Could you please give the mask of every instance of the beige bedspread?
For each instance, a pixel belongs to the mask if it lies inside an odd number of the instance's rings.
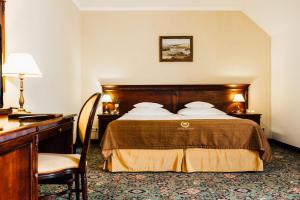
[[[268,142],[260,126],[252,121],[244,119],[205,119],[201,120],[144,120],[117,120],[110,123],[107,128],[101,143],[101,147],[103,152],[115,149],[176,149],[199,148],[222,149],[246,149],[258,151],[262,159],[268,162],[272,160],[271,150]]]

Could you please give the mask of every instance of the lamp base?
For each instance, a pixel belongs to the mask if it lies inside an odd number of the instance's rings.
[[[237,102],[234,112],[236,114],[243,114],[243,112],[244,114],[243,109],[241,109],[240,104],[241,103]]]
[[[109,113],[107,110],[103,112],[104,115],[108,115]]]
[[[29,114],[32,112],[27,111],[23,108],[18,108],[17,110],[12,113],[17,114]]]
[[[234,113],[237,114],[243,114],[243,112],[239,110],[238,110]]]

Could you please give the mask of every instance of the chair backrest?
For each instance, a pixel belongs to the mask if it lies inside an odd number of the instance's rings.
[[[77,124],[77,136],[75,146],[76,151],[78,147],[81,147],[81,155],[79,167],[81,172],[85,172],[86,168],[86,158],[91,136],[93,121],[94,123],[94,119],[97,109],[101,95],[100,93],[96,93],[90,97],[85,103],[81,109],[78,119]]]

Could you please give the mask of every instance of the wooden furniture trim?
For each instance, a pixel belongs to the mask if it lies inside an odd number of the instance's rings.
[[[36,194],[38,194],[38,188],[37,169],[37,165],[38,153],[37,155],[38,150],[37,147],[38,141],[37,137],[35,133],[33,133],[20,138],[19,138],[10,143],[10,141],[2,144],[0,144],[0,156],[11,152],[16,151],[19,149],[24,148],[29,145],[30,145],[30,149],[31,157],[30,155],[31,160],[30,165],[31,170],[30,177],[30,186],[31,190],[30,191],[30,195],[31,199],[38,199]]]
[[[0,52],[1,56],[0,61],[0,81],[0,108],[2,108],[4,103],[3,100],[3,95],[5,87],[5,78],[2,78],[2,64],[6,63],[5,62],[6,53],[5,48],[5,5],[6,1],[4,0],[0,0],[0,15],[1,33],[1,43]]]
[[[11,141],[7,141],[2,143],[0,143],[0,155],[2,155],[8,153],[17,149],[25,145],[23,144],[29,141],[34,137],[35,133],[36,132],[32,132],[32,134],[29,134],[22,137],[18,137],[20,138],[15,139],[13,143]]]
[[[259,124],[260,126],[261,122],[261,118],[262,114],[258,113],[232,113],[228,114],[234,117],[245,119],[248,119],[253,121]]]
[[[1,16],[1,23],[0,21],[2,28],[2,59],[3,63],[5,62],[6,54],[6,45],[5,41],[6,38],[5,29],[6,31],[5,26],[5,10],[6,0],[0,0],[1,12],[0,10]]]
[[[260,113],[230,113],[230,115],[235,116],[251,116],[249,117],[254,116],[260,116],[261,118],[262,114]]]
[[[120,101],[120,113],[123,114],[127,112],[132,108],[134,104],[143,101],[150,101],[151,99],[157,103],[161,103],[168,109],[175,114],[181,107],[182,109],[184,104],[192,101],[204,99],[209,102],[215,104],[217,103],[216,107],[228,113],[232,111],[234,104],[228,96],[232,96],[233,99],[233,94],[240,93],[244,94],[245,100],[244,106],[246,110],[248,107],[248,92],[250,84],[210,84],[206,85],[102,85],[102,89],[104,93],[108,93],[114,98],[118,98]],[[190,93],[190,96],[183,94],[185,93]]]
[[[41,121],[39,122],[31,123],[27,125],[21,126],[8,131],[3,131],[0,135],[0,143],[18,138],[24,136],[33,132],[37,132],[41,130],[48,129],[46,128],[54,127],[63,123],[69,119],[73,118],[77,115],[73,114],[75,115],[68,115],[61,117],[53,119]]]
[[[79,117],[84,107],[89,101],[91,99],[95,96],[97,96],[94,104],[90,113],[87,126],[86,128],[85,137],[83,143],[83,147],[80,159],[79,168],[80,173],[86,173],[86,158],[90,142],[91,134],[95,116],[97,110],[101,95],[100,93],[96,93],[90,97],[85,103],[80,112]],[[76,140],[78,141],[77,144],[80,142],[79,131],[79,120],[78,118],[76,130],[77,134],[77,138]]]
[[[3,100],[3,96],[5,79],[3,78],[2,77],[2,65],[5,61],[5,2],[7,1],[3,0],[0,0],[0,15],[1,33],[1,39],[0,54],[1,58],[0,56],[0,109],[2,108],[4,103]]]
[[[67,123],[61,123],[59,127],[55,126],[53,126],[49,128],[40,130],[38,137],[39,137],[39,140],[44,140],[50,137],[52,137],[62,133],[63,132],[67,131],[71,129],[73,129],[72,123],[71,125],[69,122],[65,122]]]
[[[209,84],[205,85],[102,85],[103,92],[109,91],[124,90],[124,91],[129,90],[177,90],[181,89],[192,90],[196,89],[201,90],[217,90],[236,89],[245,89],[245,90],[249,88],[250,84]]]

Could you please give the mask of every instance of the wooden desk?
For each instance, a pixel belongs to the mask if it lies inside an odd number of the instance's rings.
[[[44,121],[23,123],[18,120],[10,120],[5,116],[0,116],[0,126],[4,129],[0,131],[0,200],[34,200],[38,199],[38,185],[37,162],[37,158],[38,152],[69,153],[73,153],[73,123],[75,115],[68,115],[66,116]]]

